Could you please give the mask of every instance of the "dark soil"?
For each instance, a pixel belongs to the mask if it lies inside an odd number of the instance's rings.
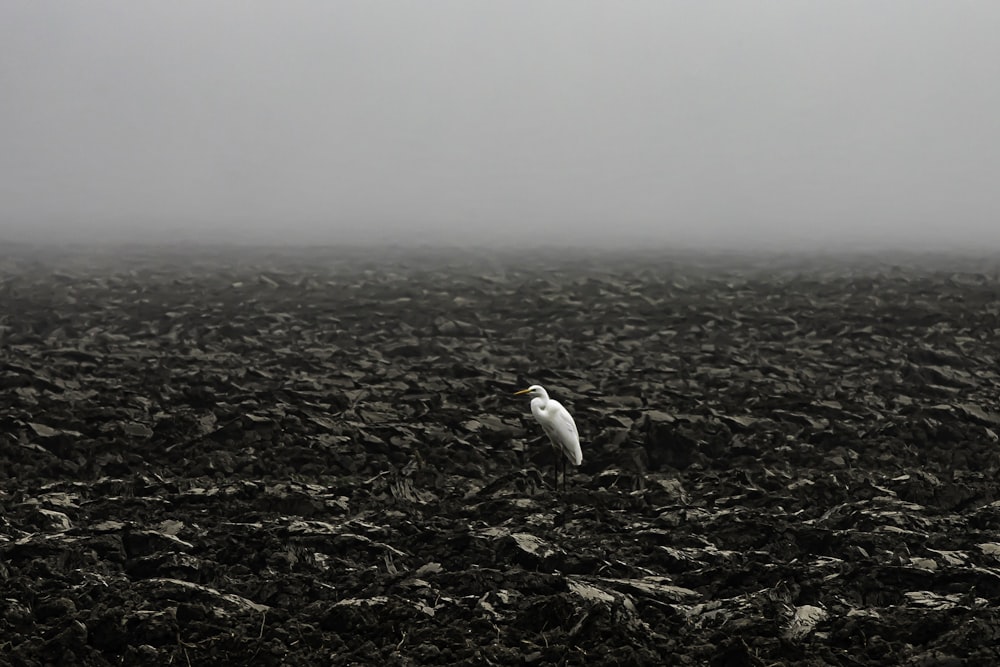
[[[356,664],[982,665],[1000,664],[1000,417],[997,413],[1000,283],[994,263],[907,257],[898,267],[877,261],[700,259],[646,256],[515,256],[275,252],[41,252],[7,248],[0,262],[0,658],[3,664],[341,665]],[[584,462],[560,494],[551,487],[552,452],[523,399],[509,394],[532,383],[542,384],[574,414],[583,436]]]

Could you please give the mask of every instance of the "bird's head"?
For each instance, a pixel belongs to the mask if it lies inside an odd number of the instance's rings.
[[[527,395],[537,397],[547,396],[544,388],[539,385],[532,385],[525,389],[515,392],[514,395]]]

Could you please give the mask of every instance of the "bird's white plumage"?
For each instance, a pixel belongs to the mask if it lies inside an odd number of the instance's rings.
[[[527,389],[516,393],[533,395],[530,405],[532,413],[541,426],[555,448],[562,452],[569,462],[578,466],[582,463],[583,457],[577,428],[573,418],[563,405],[554,399],[549,398],[547,391],[539,385],[533,385]]]

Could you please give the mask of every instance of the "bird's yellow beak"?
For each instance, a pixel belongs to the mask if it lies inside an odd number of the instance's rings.
[[[521,395],[529,393],[532,389],[524,389],[514,393],[513,395]]]

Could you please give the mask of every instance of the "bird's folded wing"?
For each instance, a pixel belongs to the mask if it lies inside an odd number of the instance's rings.
[[[558,419],[563,426],[575,436],[579,437],[577,428],[575,422],[569,412],[564,409],[558,412]]]

